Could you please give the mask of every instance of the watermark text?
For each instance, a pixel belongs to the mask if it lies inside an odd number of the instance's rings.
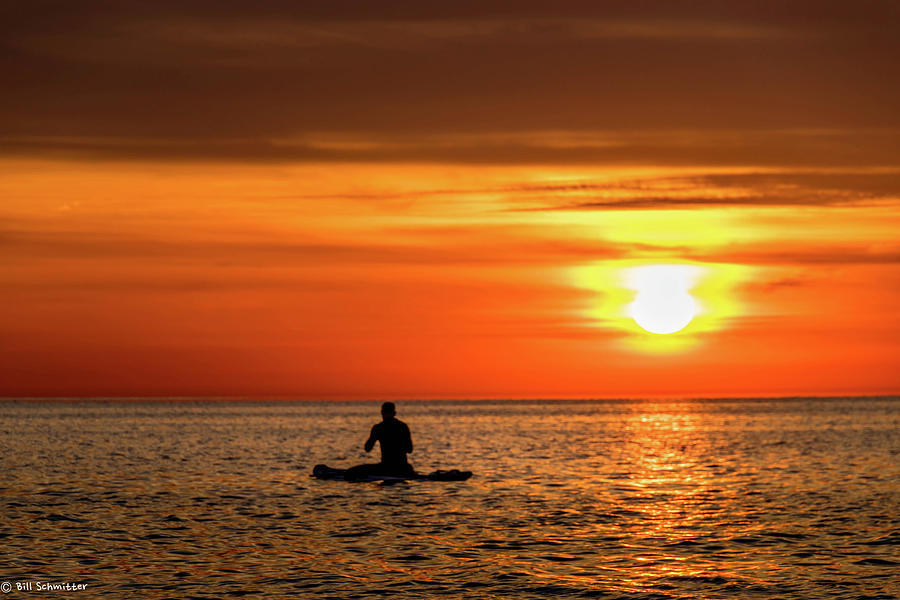
[[[5,593],[9,593],[13,591],[28,592],[71,592],[84,591],[88,588],[86,583],[61,582],[51,582],[35,580],[29,580],[27,581],[16,581],[12,582],[6,581],[0,583],[0,592]]]

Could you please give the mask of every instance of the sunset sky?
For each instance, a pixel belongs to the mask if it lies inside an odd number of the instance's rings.
[[[892,2],[298,2],[290,1],[68,2],[10,1],[0,7],[0,396],[216,396],[322,398],[508,398],[848,394],[900,393],[900,3]],[[686,328],[666,336],[643,331],[628,311],[656,272],[672,276],[697,309]]]

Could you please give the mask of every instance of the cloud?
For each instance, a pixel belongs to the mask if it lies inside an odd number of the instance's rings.
[[[864,244],[845,244],[823,245],[810,244],[810,246],[785,249],[773,249],[763,246],[742,247],[738,246],[728,247],[708,252],[685,252],[684,258],[692,260],[753,265],[801,265],[807,267],[853,265],[900,265],[900,248],[883,248],[871,247]],[[781,285],[796,285],[791,280]]]
[[[874,165],[894,165],[900,162],[900,129],[894,130],[857,130],[687,131],[621,132],[617,131],[489,132],[465,134],[419,134],[403,133],[356,136],[314,133],[289,137],[166,137],[10,135],[0,136],[0,154],[9,157],[33,156],[77,160],[223,161],[261,163],[331,162],[365,162],[434,163],[502,165],[530,164],[541,165],[703,165],[773,167],[858,167]],[[545,191],[567,191],[557,187]],[[723,175],[718,184],[728,183]]]
[[[502,44],[526,47],[597,40],[623,40],[745,42],[749,40],[782,40],[801,39],[811,34],[810,29],[722,20],[661,17],[657,18],[533,17],[522,16],[431,19],[291,19],[288,14],[277,18],[251,14],[240,20],[216,15],[168,15],[164,13],[140,18],[103,19],[100,23],[90,23],[61,37],[57,31],[47,32],[35,31],[10,37],[14,48],[42,55],[102,64],[163,65],[182,59],[195,66],[226,66],[270,69],[275,66],[305,66],[332,53],[370,49],[404,51],[426,51],[464,44],[478,47]]]
[[[215,264],[221,267],[271,266],[313,267],[331,265],[469,265],[526,264],[535,265],[564,263],[573,260],[600,260],[625,257],[635,250],[652,251],[654,246],[595,241],[574,241],[535,238],[509,233],[504,236],[498,235],[499,229],[490,229],[488,233],[474,229],[438,232],[416,241],[402,239],[382,243],[275,240],[270,238],[244,241],[158,239],[97,231],[46,231],[17,229],[0,231],[0,241],[9,262],[45,258],[110,262],[144,260],[169,264]]]
[[[693,174],[677,176],[652,176],[601,183],[586,180],[519,186],[514,190],[525,197],[545,200],[523,210],[531,211],[556,210],[613,210],[672,209],[714,207],[764,207],[797,206],[833,207],[894,205],[900,202],[900,172],[896,168],[854,169],[843,167],[834,169],[796,170],[777,169],[769,171]]]
[[[649,209],[653,210],[668,209],[713,207],[754,206],[831,206],[848,204],[846,199],[821,199],[809,197],[801,199],[795,198],[790,199],[767,196],[739,196],[718,198],[708,197],[646,197],[608,200],[604,201],[577,203],[553,208],[553,210],[608,210]]]
[[[800,288],[809,284],[809,279],[794,277],[784,278],[768,281],[753,281],[744,283],[742,287],[747,290],[766,292],[773,292],[785,289],[789,290],[795,288]]]
[[[163,265],[170,270],[178,266],[216,268],[212,273],[240,272],[246,268],[307,268],[360,266],[387,267],[445,266],[464,265],[469,268],[503,265],[560,266],[640,258],[757,265],[800,265],[809,267],[843,265],[900,265],[900,247],[890,243],[797,243],[773,245],[769,243],[736,244],[698,249],[690,246],[641,242],[617,242],[601,239],[548,237],[549,233],[536,227],[506,225],[498,226],[393,227],[379,232],[385,242],[368,242],[279,239],[239,240],[162,239],[97,231],[51,231],[29,230],[25,227],[0,231],[0,242],[9,265],[32,264],[34,260],[57,259],[79,262],[90,274],[92,265],[134,264],[139,263]],[[239,285],[270,287],[276,283],[262,273],[257,275],[238,275]],[[175,271],[174,287],[199,291],[230,283],[200,282],[195,285],[179,279]],[[796,280],[782,280],[778,286],[800,285]]]
[[[0,46],[4,51],[4,94],[0,95],[0,130],[4,154],[135,160],[306,161],[422,161],[476,163],[895,164],[898,157],[897,135],[872,135],[871,128],[900,129],[900,83],[894,75],[900,42],[892,26],[899,10],[889,2],[850,6],[838,1],[766,6],[708,2],[517,4],[385,2],[371,8],[364,3],[226,2],[125,2],[9,2],[0,7]],[[789,128],[841,128],[843,135],[797,137],[753,134]],[[560,145],[543,134],[563,131],[569,139]],[[331,136],[345,139],[343,145],[320,143]]]

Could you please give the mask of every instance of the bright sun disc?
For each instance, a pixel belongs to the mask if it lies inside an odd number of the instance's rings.
[[[631,287],[637,291],[635,299],[629,306],[629,314],[641,328],[651,333],[663,335],[675,333],[685,328],[697,313],[697,305],[688,291],[693,284],[693,272],[683,265],[651,265],[633,269],[630,278]]]

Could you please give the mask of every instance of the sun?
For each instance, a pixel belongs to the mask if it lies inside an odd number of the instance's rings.
[[[637,292],[635,299],[628,307],[628,313],[641,328],[650,333],[664,335],[676,333],[686,328],[698,312],[697,304],[689,291],[694,282],[694,274],[692,269],[685,265],[647,265],[632,269],[629,275],[629,286]]]
[[[732,326],[749,309],[736,294],[741,285],[757,276],[756,269],[740,265],[692,261],[675,259],[667,262],[658,262],[651,259],[622,259],[573,268],[573,276],[576,286],[595,292],[595,298],[585,306],[584,314],[596,328],[614,332],[622,349],[646,354],[665,355],[693,351],[719,332]]]

